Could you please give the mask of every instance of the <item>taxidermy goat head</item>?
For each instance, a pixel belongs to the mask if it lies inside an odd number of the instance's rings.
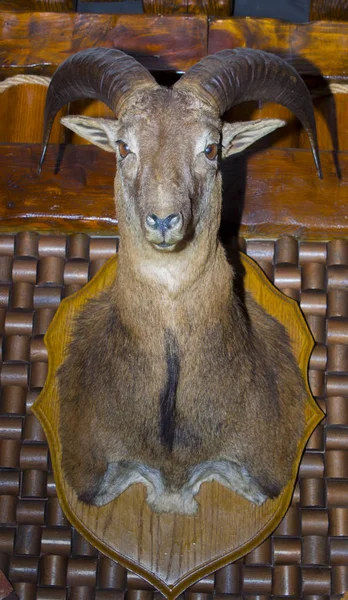
[[[319,175],[320,169],[313,112],[308,89],[293,68],[274,55],[251,49],[225,50],[194,65],[171,89],[159,86],[149,72],[132,58],[117,50],[97,48],[74,54],[57,69],[47,94],[43,159],[54,117],[63,104],[85,97],[101,99],[115,112],[116,120],[69,116],[62,119],[63,124],[105,150],[116,154],[115,195],[121,240],[116,278],[113,286],[85,305],[74,324],[74,335],[58,375],[60,402],[60,434],[62,445],[62,465],[67,480],[82,501],[101,506],[116,497],[133,483],[140,482],[146,485],[148,501],[153,510],[193,514],[197,509],[196,495],[202,482],[216,480],[258,505],[279,494],[291,477],[297,446],[303,432],[305,389],[284,328],[247,296],[243,307],[235,292],[233,270],[218,239],[221,208],[220,160],[241,150],[284,123],[276,119],[229,124],[220,119],[232,105],[248,100],[277,101],[292,110],[307,130]]]

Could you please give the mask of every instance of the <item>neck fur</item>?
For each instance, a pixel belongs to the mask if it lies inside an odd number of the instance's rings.
[[[115,300],[125,325],[132,327],[133,323],[142,324],[141,328],[145,335],[151,335],[169,328],[174,331],[185,328],[184,323],[189,320],[191,325],[195,323],[201,327],[204,322],[220,322],[222,313],[226,313],[226,307],[231,305],[233,293],[233,271],[226,258],[224,250],[216,238],[213,244],[208,245],[206,240],[201,240],[199,244],[191,243],[186,249],[174,254],[160,253],[150,247],[151,254],[136,252],[128,247],[127,240],[123,239],[120,244],[119,259],[115,287]]]

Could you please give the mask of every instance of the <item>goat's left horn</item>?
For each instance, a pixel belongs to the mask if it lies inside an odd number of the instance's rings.
[[[317,139],[315,119],[310,94],[303,80],[294,68],[278,56],[259,50],[244,48],[238,48],[233,50],[224,50],[205,58],[189,69],[175,85],[176,89],[186,90],[193,93],[210,106],[221,116],[233,105],[252,100],[269,101],[279,103],[291,110],[299,119],[306,130],[310,141],[313,156],[319,177],[322,177]]]
[[[42,166],[54,119],[58,111],[66,104],[75,100],[86,98],[97,99],[102,101],[109,106],[117,116],[125,103],[135,91],[142,89],[153,89],[159,86],[147,69],[140,64],[132,57],[119,50],[112,48],[92,48],[77,53],[71,56],[62,63],[54,73],[49,86],[46,99],[44,124],[43,148],[39,166],[39,173]]]

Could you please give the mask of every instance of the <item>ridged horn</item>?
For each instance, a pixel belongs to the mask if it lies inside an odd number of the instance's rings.
[[[42,167],[54,119],[57,113],[64,105],[75,100],[86,98],[97,99],[102,101],[109,106],[117,116],[123,104],[138,89],[153,89],[159,86],[147,69],[140,64],[132,57],[119,50],[112,48],[93,48],[81,51],[71,56],[62,63],[55,72],[50,83],[47,94],[44,117],[44,124],[43,147],[38,170],[40,172]]]
[[[206,103],[221,116],[231,107],[242,102],[254,100],[275,102],[281,104],[293,112],[301,122],[307,132],[310,142],[313,156],[319,177],[322,178],[314,113],[310,94],[303,80],[293,67],[276,55],[259,50],[244,48],[238,48],[231,50],[224,50],[205,58],[189,69],[175,85],[176,89],[186,90],[193,93]]]

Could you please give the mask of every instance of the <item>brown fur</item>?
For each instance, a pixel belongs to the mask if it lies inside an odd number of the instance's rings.
[[[119,121],[106,124],[111,146],[114,140],[122,139],[134,153],[122,161],[118,155],[118,168],[115,183],[121,238],[118,269],[114,285],[86,304],[75,322],[73,339],[58,374],[61,409],[60,433],[62,444],[62,464],[67,479],[82,500],[93,504],[105,484],[105,474],[110,465],[118,465],[117,477],[122,477],[136,467],[142,474],[147,469],[163,478],[165,494],[182,495],[193,469],[206,462],[210,470],[205,480],[213,479],[214,464],[230,463],[242,471],[244,482],[251,482],[251,500],[277,496],[290,478],[298,442],[303,433],[305,389],[285,329],[247,296],[244,308],[234,290],[234,272],[218,239],[221,204],[221,181],[217,162],[208,161],[203,151],[208,142],[219,142],[222,124],[193,96],[161,89],[136,98]],[[166,215],[180,212],[183,216],[183,227],[172,251],[158,251],[144,226],[146,214]],[[166,501],[151,504],[158,510],[193,512],[179,503]]]

